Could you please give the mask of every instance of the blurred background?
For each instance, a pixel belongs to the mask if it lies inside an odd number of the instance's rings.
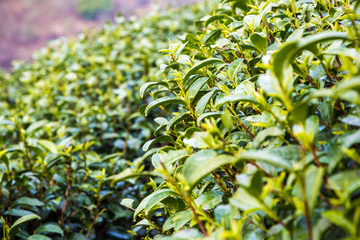
[[[195,2],[198,0],[0,0],[0,67],[6,70],[10,70],[12,60],[25,60],[29,59],[34,51],[46,45],[47,41],[63,36],[72,36],[87,29],[96,29],[101,27],[106,20],[112,21],[118,12],[127,17],[134,15],[144,15],[155,4],[162,6],[176,7],[182,5]]]

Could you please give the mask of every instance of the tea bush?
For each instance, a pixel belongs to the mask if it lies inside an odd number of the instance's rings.
[[[138,206],[126,203],[135,210],[133,218],[158,231],[157,239],[360,239],[360,233],[360,73],[360,37],[358,1],[246,1],[224,0],[213,14],[199,19],[204,29],[195,34],[189,33],[183,36],[180,42],[172,42],[169,48],[160,50],[168,57],[169,62],[161,68],[168,75],[161,80],[144,84],[140,91],[141,96],[148,91],[153,100],[139,110],[158,124],[154,138],[143,146],[144,151],[151,151],[148,156],[158,177],[149,182],[155,191],[143,199]],[[153,221],[154,216],[161,216],[166,219],[163,225]],[[154,109],[160,109],[169,116],[165,117],[153,113]],[[163,146],[152,147],[161,142]]]
[[[0,214],[3,218],[0,224],[4,227],[0,233],[7,239],[129,239],[136,235],[140,237],[146,234],[146,229],[140,226],[131,231],[132,221],[132,212],[119,204],[123,198],[131,198],[137,203],[152,190],[138,173],[149,170],[149,165],[143,162],[141,146],[150,139],[154,124],[147,122],[145,118],[138,113],[139,106],[144,103],[137,93],[143,83],[161,78],[160,64],[165,63],[166,59],[156,50],[166,47],[169,39],[175,40],[177,35],[188,31],[195,32],[194,22],[198,15],[202,15],[209,10],[207,6],[194,6],[179,10],[157,11],[142,19],[132,18],[128,21],[120,16],[116,19],[116,24],[105,24],[104,29],[99,32],[87,32],[74,39],[57,39],[35,54],[31,62],[16,62],[12,74],[1,74],[0,113]],[[133,177],[127,181],[115,182],[113,177],[125,176]]]

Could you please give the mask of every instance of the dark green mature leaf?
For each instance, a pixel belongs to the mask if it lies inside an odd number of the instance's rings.
[[[229,95],[216,100],[215,107],[220,107],[228,103],[233,103],[241,101],[254,103],[256,104],[258,103],[256,99],[254,97],[242,95]]]
[[[168,85],[164,82],[148,82],[141,86],[139,93],[140,93],[140,97],[143,98],[146,91],[148,89],[153,86],[162,85],[162,86],[166,86]]]
[[[137,207],[134,213],[134,215],[133,217],[135,221],[136,216],[148,206],[148,202],[149,203],[151,203],[149,206],[153,207],[153,203],[157,203],[159,198],[158,198],[159,196],[161,200],[158,201],[165,199],[161,197],[165,196],[168,197],[168,196],[176,194],[171,190],[169,189],[160,189],[162,190],[158,190],[147,196],[147,197],[143,199]]]
[[[220,15],[215,15],[210,17],[206,20],[205,24],[204,24],[206,28],[210,23],[211,23],[215,21],[227,19],[229,19],[233,21],[235,21],[231,16],[223,14],[218,14]]]
[[[152,110],[157,107],[162,106],[168,105],[171,104],[178,104],[185,105],[186,103],[182,100],[178,98],[174,97],[173,98],[169,97],[163,97],[161,98],[156,100],[152,102],[145,108],[145,113],[144,111],[145,116],[147,116],[151,110]]]
[[[208,112],[206,113],[205,113],[199,116],[197,120],[197,124],[200,124],[201,121],[207,118],[214,117],[218,117],[222,115],[224,113],[222,112]]]
[[[194,187],[195,184],[213,171],[226,164],[234,162],[236,158],[233,156],[227,155],[221,154],[223,155],[219,155],[213,150],[204,150],[195,154],[188,158],[184,165],[182,173],[190,188]]]
[[[37,234],[33,235],[26,239],[29,240],[50,240],[52,239],[48,237],[43,235],[42,235]]]
[[[216,92],[220,91],[219,89],[215,88],[203,96],[198,102],[196,106],[196,107],[195,111],[197,116],[199,116],[204,113],[205,110],[210,100]]]
[[[286,40],[286,43],[295,42],[299,41],[299,39],[301,39],[303,35],[304,31],[304,29],[302,28],[298,28],[300,29],[297,29],[293,32],[291,34]]]
[[[213,30],[208,34],[204,37],[203,42],[205,44],[209,43],[211,41],[216,38],[221,34],[221,30],[219,29],[215,29]]]
[[[9,215],[17,217],[22,217],[28,215],[33,215],[34,213],[30,211],[21,209],[13,208],[14,209],[10,209],[4,212],[4,215]]]
[[[151,147],[155,144],[161,142],[168,142],[172,143],[174,142],[172,138],[169,136],[161,136],[159,137],[158,137],[154,139],[148,141],[143,145],[142,150],[145,152]]]
[[[33,214],[31,215],[26,215],[22,217],[15,221],[13,225],[12,225],[10,229],[9,234],[11,237],[15,236],[20,230],[21,225],[25,224],[27,222],[35,220],[42,219],[37,215]]]
[[[60,234],[62,236],[64,235],[63,231],[57,223],[48,223],[43,225],[42,225],[36,229],[36,233],[40,232],[51,233]]]
[[[182,121],[191,116],[189,113],[186,113],[182,114],[172,118],[169,122],[166,127],[167,132],[168,131],[175,127],[175,125]]]
[[[166,231],[170,230],[170,229],[174,228],[176,231],[180,229],[193,218],[193,215],[190,209],[186,210],[177,212],[169,217],[165,222],[163,226],[163,230]]]
[[[269,215],[272,219],[278,219],[277,215],[276,214],[272,209],[267,206],[265,202],[260,199],[259,196],[252,195],[251,193],[244,189],[240,188],[239,188],[230,200],[230,204],[244,211],[249,212],[260,210],[264,212]]]
[[[177,151],[173,151],[169,152],[163,162],[163,163],[165,166],[169,164],[171,164],[188,156],[189,156],[189,152],[185,150],[175,150]]]
[[[87,239],[85,235],[78,233],[74,233],[70,234],[70,235],[67,240],[85,240]]]
[[[192,83],[188,91],[188,98],[190,99],[194,99],[201,89],[209,79],[208,77],[198,78],[194,83]]]
[[[246,159],[257,161],[264,162],[274,166],[279,167],[285,169],[289,171],[292,171],[292,166],[290,163],[279,156],[274,154],[269,151],[265,150],[261,150],[257,151],[246,151],[239,153],[236,157],[237,160],[248,160]]]
[[[21,205],[36,206],[40,207],[44,205],[44,203],[35,198],[23,197],[18,199],[13,203],[16,205]]]
[[[157,190],[154,195],[148,200],[144,209],[145,210],[145,214],[148,214],[151,209],[160,202],[170,196],[174,195],[176,194],[172,191],[171,190],[167,191],[161,191],[161,189],[158,193]]]
[[[348,148],[357,143],[360,143],[360,130],[357,131],[349,135],[344,136],[340,141],[342,144],[344,146]]]
[[[218,205],[222,203],[222,201],[223,193],[220,191],[210,191],[201,195],[195,199],[195,204],[202,209],[206,211],[214,208]]]
[[[283,133],[279,128],[273,127],[269,127],[271,128],[267,128],[259,132],[256,136],[253,142],[252,143],[252,148],[257,149],[264,140],[268,137],[274,137],[283,135]]]
[[[273,69],[275,74],[279,80],[285,79],[284,78],[283,74],[287,64],[297,56],[297,54],[304,50],[308,50],[314,52],[314,54],[318,54],[318,50],[316,46],[317,44],[322,43],[327,41],[338,40],[350,40],[346,33],[340,32],[333,32],[329,31],[327,32],[323,32],[309,36],[302,40],[298,42],[291,42],[284,45],[276,55],[274,59],[274,64]]]
[[[217,63],[223,63],[223,60],[216,58],[210,58],[205,60],[204,60],[198,63],[189,69],[189,70],[183,78],[183,82],[186,83],[190,76],[191,76],[197,72],[197,71],[206,66]]]
[[[250,35],[250,40],[255,47],[257,48],[260,53],[264,53],[265,54],[267,49],[268,43],[268,42],[267,38],[263,36],[258,33],[254,33]]]

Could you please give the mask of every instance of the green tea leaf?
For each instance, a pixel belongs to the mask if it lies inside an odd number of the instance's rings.
[[[35,206],[39,207],[44,206],[44,203],[35,198],[23,197],[22,197],[18,199],[13,203],[16,205],[22,205]]]
[[[356,227],[351,221],[344,217],[342,213],[334,210],[328,210],[323,213],[323,216],[331,222],[336,225],[340,227],[349,233],[354,236],[354,235],[356,231]]]
[[[148,82],[141,86],[140,91],[140,97],[143,98],[146,91],[148,89],[153,86],[159,85],[166,86],[168,85],[164,82]]]
[[[256,99],[254,97],[242,95],[228,95],[230,96],[225,96],[221,98],[216,100],[215,107],[218,108],[228,103],[233,103],[241,101],[254,103],[256,104],[258,103]]]
[[[28,240],[50,240],[52,239],[48,237],[43,235],[35,234],[36,235],[31,235],[31,236],[26,239]]]
[[[9,164],[10,164],[9,160],[6,155],[7,151],[8,150],[3,150],[1,151],[0,152],[0,161],[4,162],[5,165],[8,170],[9,170]]]
[[[49,122],[46,120],[40,120],[42,121],[38,121],[31,124],[26,130],[27,134],[31,135],[31,134],[40,129]]]
[[[222,112],[208,112],[206,113],[205,113],[199,116],[197,120],[197,124],[200,124],[201,121],[207,118],[214,117],[214,118],[219,117],[224,113]]]
[[[43,225],[42,225],[36,229],[35,233],[42,232],[49,233],[60,234],[62,236],[64,235],[63,231],[57,223],[48,223]]]
[[[161,98],[156,100],[152,102],[146,107],[144,112],[145,116],[147,116],[151,110],[152,110],[157,107],[162,106],[168,105],[171,104],[178,104],[185,105],[186,103],[182,100],[178,98],[174,97],[174,98],[167,97],[163,97]]]
[[[210,100],[216,92],[221,91],[218,89],[213,89],[202,97],[198,102],[196,106],[196,107],[195,111],[197,116],[199,116],[204,113],[205,110]]]
[[[253,142],[252,143],[252,148],[257,149],[264,140],[269,137],[273,137],[282,136],[283,134],[283,133],[279,128],[273,127],[269,127],[271,128],[267,128],[259,132],[256,136]]]
[[[178,150],[174,151],[170,151],[165,158],[163,162],[163,163],[165,166],[169,164],[171,164],[188,156],[189,156],[189,152],[185,150]]]
[[[250,40],[254,46],[258,49],[259,52],[265,54],[267,49],[268,43],[268,42],[267,38],[263,36],[258,33],[254,33],[250,35]]]
[[[168,131],[175,127],[175,125],[182,121],[191,116],[189,113],[186,113],[182,114],[172,118],[169,122],[166,127],[167,132]]]
[[[142,200],[139,205],[138,205],[136,209],[133,217],[135,221],[136,216],[143,210],[145,209],[147,205],[154,196],[156,201],[157,197],[157,195],[161,197],[162,196],[169,196],[174,194],[174,192],[172,190],[168,189],[160,189],[162,190],[158,190],[152,193]],[[154,202],[154,201],[155,200],[151,201]]]
[[[148,214],[151,209],[160,202],[170,196],[175,194],[174,192],[170,190],[166,191],[161,191],[161,189],[158,193],[158,191],[155,191],[151,198],[149,198],[146,205],[144,209],[145,210],[145,214]]]
[[[210,78],[206,77],[205,77],[197,79],[194,83],[192,83],[188,91],[188,99],[194,99],[197,95],[201,89],[205,84],[208,80]]]
[[[183,78],[183,82],[186,83],[190,76],[196,73],[197,71],[206,66],[209,65],[217,63],[223,63],[223,60],[216,58],[211,58],[204,60],[198,63],[189,69],[189,70],[185,75]]]
[[[236,156],[237,161],[240,160],[244,160],[248,159],[256,161],[264,162],[274,166],[282,168],[288,170],[288,171],[292,171],[292,166],[290,163],[279,156],[274,154],[269,151],[265,150],[254,151],[250,150],[251,151],[244,151],[240,153]]]
[[[22,217],[15,221],[13,225],[12,225],[10,229],[9,234],[11,237],[15,236],[20,230],[21,225],[25,224],[25,223],[30,221],[42,219],[37,215],[33,214],[31,215],[26,215]]]
[[[39,139],[41,140],[38,140],[38,143],[50,152],[52,153],[56,153],[58,152],[58,148],[57,148],[56,144],[55,144],[52,142],[48,140],[43,139]]]
[[[168,218],[165,222],[163,226],[163,230],[166,231],[167,231],[173,228],[176,231],[180,229],[187,223],[191,220],[193,216],[191,211],[189,208],[188,210],[180,211],[175,213]]]
[[[185,179],[190,187],[194,187],[195,184],[213,171],[226,164],[233,163],[236,157],[228,155],[221,154],[223,155],[219,155],[213,150],[203,150],[189,157],[186,161],[184,165],[182,173]]]
[[[210,17],[206,20],[205,24],[204,24],[206,28],[209,24],[210,24],[215,21],[227,19],[229,19],[233,21],[236,21],[233,18],[228,15],[222,14],[218,14],[220,15],[215,15]]]
[[[195,199],[195,204],[202,209],[206,211],[214,208],[218,205],[222,203],[222,201],[223,193],[220,191],[208,191],[210,192],[206,192]]]
[[[144,152],[149,151],[147,150],[155,144],[161,142],[167,142],[174,143],[173,139],[169,136],[164,135],[166,136],[161,136],[154,139],[148,141],[143,145],[142,149]]]

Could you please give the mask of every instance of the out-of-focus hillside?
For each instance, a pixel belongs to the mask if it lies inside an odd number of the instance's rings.
[[[112,5],[109,11],[101,13],[91,20],[87,19],[80,15],[77,6],[78,1],[72,0],[0,0],[0,68],[10,69],[12,60],[25,59],[29,59],[32,53],[41,47],[45,45],[47,41],[63,36],[71,36],[87,29],[95,29],[101,27],[104,21],[113,19],[115,15],[119,12],[126,16],[146,14],[146,11],[150,8],[152,3],[156,2],[163,6],[169,4],[174,6],[196,2],[196,0],[121,0],[111,0]]]

